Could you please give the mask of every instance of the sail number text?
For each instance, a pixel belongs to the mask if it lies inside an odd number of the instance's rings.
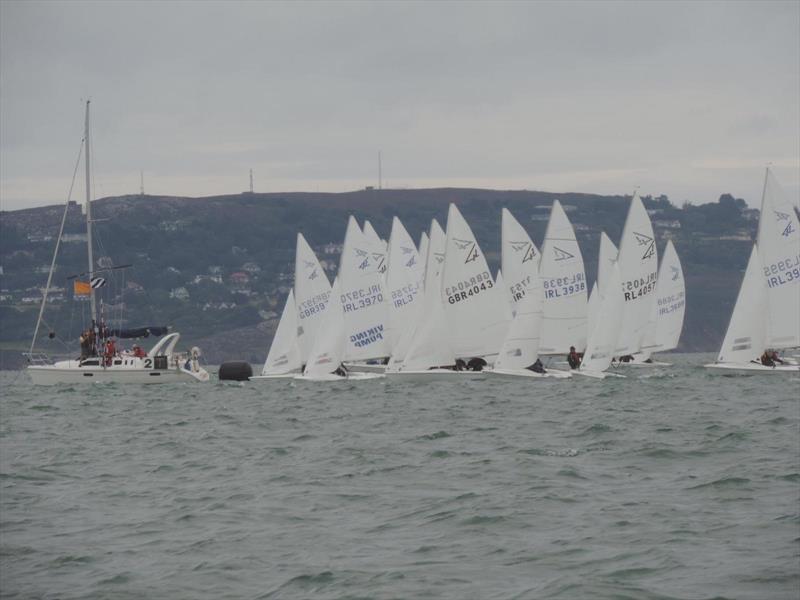
[[[483,291],[490,289],[494,286],[492,279],[489,273],[485,271],[467,280],[459,281],[456,285],[445,287],[445,293],[449,304],[455,304],[461,301],[466,300],[470,297],[478,294]]]
[[[622,289],[625,301],[632,301],[644,296],[655,290],[657,279],[657,272],[653,271],[646,276],[622,282]]]
[[[572,276],[542,279],[545,297],[546,299],[566,297],[586,291],[585,277],[583,273],[577,273]]]
[[[361,288],[341,294],[341,300],[344,313],[360,310],[375,305],[382,303],[384,299],[381,286],[376,284],[365,288]]]
[[[796,257],[785,259],[764,267],[764,273],[769,288],[774,288],[782,285],[800,280],[800,253]]]
[[[321,312],[326,308],[329,298],[331,292],[325,292],[316,295],[300,303],[297,308],[298,317],[302,319]]]

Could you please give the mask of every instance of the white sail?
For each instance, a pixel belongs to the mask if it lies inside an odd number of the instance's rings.
[[[424,265],[409,234],[398,218],[394,216],[389,245],[388,267],[386,274],[386,291],[389,302],[388,321],[386,336],[389,349],[393,354],[403,332],[414,327],[422,300]]]
[[[315,254],[303,236],[298,232],[296,246],[294,292],[297,317],[297,334],[301,360],[303,364],[307,361],[314,341],[319,330],[322,317],[330,299],[331,287],[327,277]]]
[[[605,233],[601,232],[598,261],[597,282],[601,292],[605,291],[607,281],[611,271],[618,258],[618,249]]]
[[[455,360],[449,347],[440,292],[441,284],[441,276],[446,242],[445,233],[434,218],[431,224],[425,264],[425,280],[420,309],[416,316],[416,322],[405,330],[393,352],[386,371],[407,369],[410,363],[415,370],[452,364]]]
[[[600,302],[600,294],[597,280],[593,285],[588,299],[587,308],[587,341],[591,336],[595,326],[596,326]]]
[[[544,240],[540,265],[540,275],[544,296],[542,323],[539,354],[566,354],[573,345],[579,351],[585,348],[587,333],[587,288],[582,255],[572,226],[559,202],[555,200],[553,204]]]
[[[658,263],[655,239],[650,219],[638,195],[634,194],[627,216],[620,245],[618,258],[624,302],[624,318],[620,329],[615,351],[618,356],[633,354],[641,349],[642,341],[650,316],[651,305],[654,300],[657,279]]]
[[[535,363],[538,357],[542,314],[543,297],[540,278],[535,274],[527,281],[525,289],[517,304],[517,310],[507,330],[503,344],[494,365],[495,369],[514,370],[520,370],[529,367]]]
[[[421,258],[424,264],[425,259],[426,260],[428,248],[429,240],[428,234],[426,232],[422,232],[420,239],[420,242],[418,248],[418,253]]]
[[[319,334],[314,341],[303,375],[308,378],[323,377],[332,373],[341,365],[344,359],[345,343],[344,337],[345,325],[343,315],[338,277],[334,282],[331,292],[331,299],[327,309],[324,313]]]
[[[451,346],[456,357],[465,359],[497,355],[502,344],[507,323],[505,312],[497,308],[506,304],[495,285],[484,256],[471,229],[454,204],[450,204],[446,232],[446,245],[445,260],[442,275],[442,297],[449,329]]]
[[[293,291],[290,290],[267,357],[262,369],[262,376],[285,374],[298,371],[302,365],[298,339],[297,313]]]
[[[338,275],[341,296],[340,300],[345,322],[345,361],[358,361],[384,357],[390,355],[385,333],[388,314],[381,272],[385,262],[383,249],[361,231],[355,219],[351,216],[348,222]]]
[[[363,229],[362,230],[366,238],[373,246],[376,250],[380,249],[384,256],[384,260],[388,247],[388,243],[379,236],[371,224],[369,220],[365,220]],[[379,259],[376,254],[375,259],[379,264],[378,269],[380,273],[385,274],[387,266],[386,262]]]
[[[597,321],[594,329],[588,339],[586,350],[579,370],[597,373],[607,370],[613,358],[618,334],[623,317],[624,296],[620,288],[621,278],[619,267],[615,263],[607,272],[607,284],[601,293],[598,286],[599,302],[598,314],[602,316]]]
[[[779,349],[800,346],[800,223],[792,205],[786,201],[777,182],[771,172],[767,169],[758,232],[758,251],[767,292],[768,314],[764,344],[766,348]]]
[[[717,361],[722,363],[748,364],[753,360],[758,358],[765,349],[765,335],[767,300],[767,289],[761,272],[762,268],[760,264],[758,246],[754,245],[724,340]]]
[[[512,306],[512,313],[516,313],[518,304],[524,296],[533,278],[538,276],[541,255],[525,230],[507,209],[503,208],[501,219],[501,266]]]
[[[681,263],[670,239],[667,243],[658,274],[655,298],[651,308],[651,314],[647,329],[642,341],[642,351],[649,354],[654,352],[671,350],[677,347],[683,326],[685,310],[685,283]]]
[[[510,290],[506,285],[505,280],[503,276],[502,269],[498,269],[497,273],[494,280],[495,284],[499,290],[499,294],[502,298],[504,302],[503,307],[507,306],[510,312],[508,321],[510,322],[514,314]]]

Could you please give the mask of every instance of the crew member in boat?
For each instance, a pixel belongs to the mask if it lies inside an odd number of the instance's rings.
[[[483,370],[488,364],[486,360],[480,357],[476,357],[470,359],[467,364],[467,370],[479,372]]]
[[[570,346],[570,350],[567,357],[567,361],[571,369],[578,369],[582,361],[583,353],[578,353],[574,346]]]
[[[766,349],[760,358],[762,366],[775,367],[777,362],[784,364],[784,363],[778,356],[774,350]]]
[[[105,347],[105,362],[106,366],[110,366],[112,362],[113,358],[116,354],[116,348],[115,343],[113,339],[107,339]]]
[[[535,363],[526,368],[532,371],[538,373],[543,374],[547,373],[541,361],[538,357]]]
[[[134,345],[132,351],[133,349],[133,356],[139,358],[143,358],[147,356],[146,352],[138,345]]]

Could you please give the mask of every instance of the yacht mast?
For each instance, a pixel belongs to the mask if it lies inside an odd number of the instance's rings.
[[[90,101],[87,99],[86,106],[84,142],[85,146],[85,163],[86,179],[85,183],[86,197],[87,244],[88,246],[88,272],[90,283],[90,301],[91,319],[93,323],[96,316],[96,303],[94,289],[91,285],[94,270],[92,229],[91,206],[90,171],[90,138],[89,113]]]

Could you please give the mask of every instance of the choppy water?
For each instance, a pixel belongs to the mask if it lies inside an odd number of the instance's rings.
[[[657,370],[629,369],[630,379],[521,382],[500,380],[422,385],[375,381],[347,384],[178,385],[145,387],[32,388],[23,374],[1,373],[0,454],[0,591],[4,597],[79,598],[624,598],[629,599],[798,598],[800,581],[800,379],[796,376],[724,376],[697,368],[707,356],[674,356],[680,366]]]

